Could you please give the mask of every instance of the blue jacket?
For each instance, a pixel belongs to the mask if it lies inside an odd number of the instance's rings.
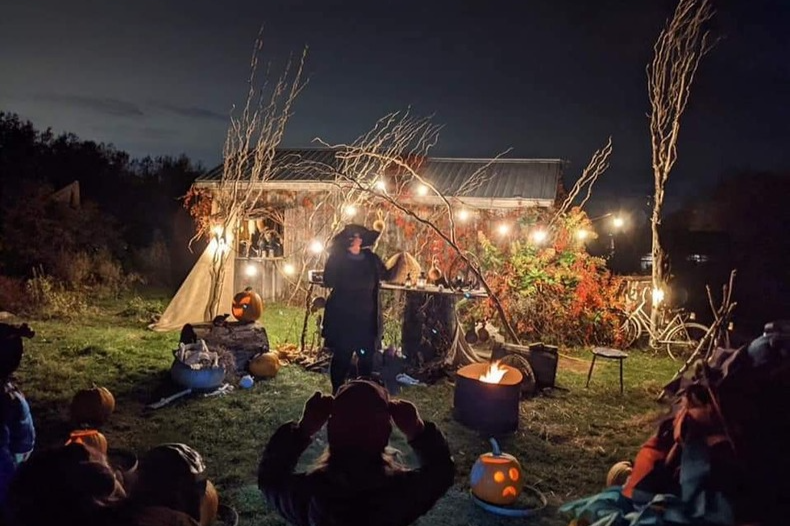
[[[0,394],[0,505],[4,502],[10,481],[20,461],[19,459],[32,452],[35,442],[35,430],[29,405],[22,392],[10,381],[6,381]]]

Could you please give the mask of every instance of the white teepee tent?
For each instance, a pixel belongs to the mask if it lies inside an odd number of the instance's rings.
[[[211,288],[211,270],[214,253],[216,248],[210,243],[201,255],[162,315],[159,321],[149,326],[152,330],[161,332],[181,329],[185,324],[212,321],[208,318],[207,309]],[[234,254],[229,254],[224,263],[224,277],[220,292],[220,313],[230,312],[234,293],[234,281],[235,259]]]

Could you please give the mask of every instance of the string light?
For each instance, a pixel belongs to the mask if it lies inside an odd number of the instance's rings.
[[[252,264],[248,264],[245,268],[245,275],[249,277],[253,277],[257,274],[257,270],[256,266]]]
[[[380,179],[376,181],[375,186],[379,191],[386,192],[387,188],[387,185],[385,180],[384,179]]]
[[[324,248],[324,246],[322,242],[318,240],[313,240],[310,244],[308,248],[312,253],[317,255],[323,252]]]
[[[416,188],[416,192],[418,196],[425,196],[428,194],[429,188],[425,185],[423,184],[419,184]]]
[[[497,228],[498,233],[503,236],[508,234],[510,231],[510,225],[506,223],[501,223]]]
[[[663,290],[659,288],[654,288],[652,292],[652,297],[653,305],[658,305],[664,300],[665,296],[665,294]]]
[[[531,236],[533,241],[537,244],[541,244],[545,242],[548,238],[548,232],[542,228],[537,230],[533,231]]]
[[[614,228],[619,229],[623,227],[625,223],[625,220],[620,216],[614,216],[612,220],[612,224]]]
[[[461,221],[466,221],[469,217],[469,212],[467,209],[463,208],[457,212],[457,219]]]
[[[293,275],[296,271],[296,269],[294,265],[290,263],[287,263],[283,265],[283,272],[287,275]]]
[[[575,235],[577,239],[582,241],[588,238],[589,234],[590,233],[586,230],[584,229],[580,229],[576,231]]]
[[[345,206],[343,211],[345,215],[349,217],[353,217],[357,214],[357,209],[355,205],[350,204]]]

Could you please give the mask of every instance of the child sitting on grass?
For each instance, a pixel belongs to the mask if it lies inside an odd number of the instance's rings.
[[[4,504],[9,483],[20,463],[27,459],[33,449],[35,440],[35,431],[29,406],[23,394],[14,382],[12,375],[20,365],[23,352],[22,338],[32,338],[34,333],[27,324],[15,325],[0,323],[0,380],[2,387],[0,394],[0,505]]]

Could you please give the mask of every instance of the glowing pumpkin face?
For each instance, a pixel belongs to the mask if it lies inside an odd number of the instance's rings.
[[[263,310],[263,302],[260,296],[248,286],[245,290],[235,295],[233,299],[231,314],[238,320],[244,322],[253,322],[257,320],[261,317]]]
[[[502,453],[496,440],[492,438],[493,451],[480,456],[475,463],[470,474],[470,481],[473,494],[480,499],[491,504],[500,505],[512,504],[520,496],[522,485],[522,469],[517,459],[511,455]]]

